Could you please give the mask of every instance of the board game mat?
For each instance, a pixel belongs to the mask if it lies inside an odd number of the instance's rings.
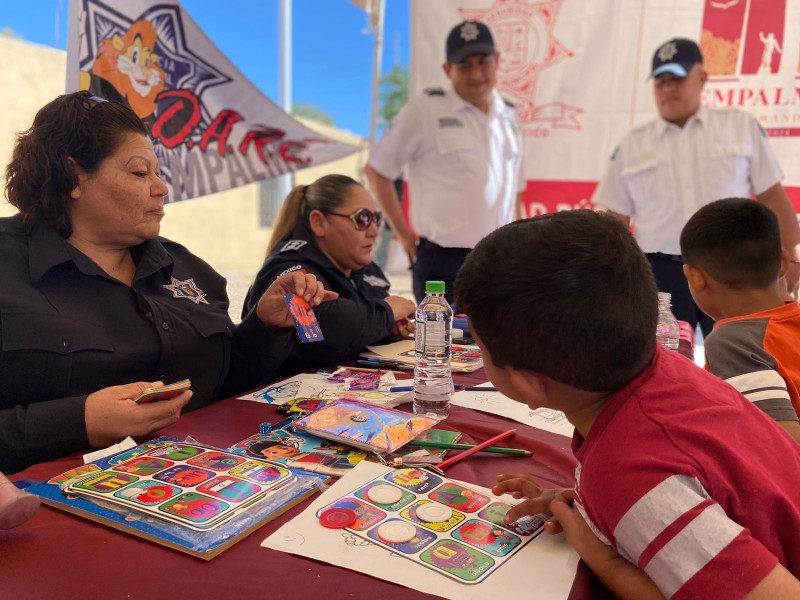
[[[327,481],[327,477],[309,473],[296,473],[283,465],[246,458],[193,442],[182,442],[168,438],[159,438],[151,442],[63,473],[26,489],[41,498],[44,503],[205,559],[212,558],[252,531],[314,493]]]
[[[473,584],[483,581],[543,531],[544,519],[539,515],[525,517],[512,524],[505,523],[503,518],[512,505],[424,469],[408,468],[391,471],[369,482],[316,512],[318,517],[331,509],[345,509],[355,513],[356,520],[345,529],[358,536],[462,583]],[[392,543],[384,540],[378,532],[382,525],[393,522],[410,523],[417,530],[409,541]],[[447,520],[440,522],[430,522],[419,517],[418,510],[427,503],[446,507],[451,514]],[[381,504],[370,498],[370,489],[387,485],[399,488],[399,499],[389,504]]]

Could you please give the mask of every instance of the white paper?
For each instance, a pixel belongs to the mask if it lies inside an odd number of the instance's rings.
[[[415,366],[414,340],[402,340],[394,343],[378,346],[367,346],[369,352],[365,352],[360,355],[366,358],[378,358],[397,362],[411,367]],[[466,358],[460,355],[461,350],[456,350],[451,358],[451,371],[456,372],[474,372],[483,366],[483,360],[476,357]],[[454,346],[463,347],[465,352],[481,352],[477,345],[465,345],[454,342]]]
[[[572,438],[574,431],[574,427],[566,418],[563,412],[547,408],[532,409],[520,402],[515,401],[496,391],[476,391],[461,391],[454,394],[451,401],[452,404],[509,418],[521,423],[546,431]],[[477,387],[487,387],[493,384],[487,383]]]
[[[86,464],[111,455],[137,446],[137,444],[131,437],[127,437],[119,443],[110,446],[106,448],[97,450],[83,455],[84,464]]]
[[[322,379],[304,380],[297,391],[297,398],[308,398],[333,400],[342,398],[361,401],[386,407],[393,407],[413,399],[413,392],[391,392],[390,387],[397,385],[396,381],[390,384],[381,384],[380,388],[371,390],[349,390],[345,383],[330,382],[323,378]]]
[[[471,585],[457,582],[433,570],[367,541],[345,530],[326,529],[320,525],[315,513],[321,508],[387,472],[390,468],[364,460],[320,496],[300,515],[284,525],[264,541],[261,546],[316,559],[373,576],[424,592],[459,600],[486,600],[491,597],[506,600],[528,600],[533,597],[555,599],[567,598],[576,570],[578,556],[561,535],[553,536],[543,533],[527,544],[516,554],[483,582]],[[469,487],[491,495],[488,489],[466,483]],[[514,503],[507,495],[503,500]]]
[[[298,397],[304,397],[297,394],[302,383],[307,380],[312,381],[324,381],[326,376],[318,374],[301,374],[269,385],[256,391],[250,393],[239,397],[236,399],[253,401],[276,405],[282,405]]]

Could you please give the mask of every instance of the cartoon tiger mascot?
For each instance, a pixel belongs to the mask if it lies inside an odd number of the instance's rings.
[[[157,35],[151,23],[145,20],[135,21],[123,36],[115,35],[111,38],[103,39],[91,72],[81,72],[80,88],[105,98],[122,102],[128,104],[140,118],[147,122],[152,122],[152,116],[155,110],[155,98],[164,89],[165,72],[158,64],[158,57],[154,52]]]

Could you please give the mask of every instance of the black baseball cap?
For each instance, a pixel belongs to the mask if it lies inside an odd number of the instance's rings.
[[[683,38],[673,38],[660,46],[653,55],[651,77],[655,77],[663,73],[671,73],[679,77],[686,77],[694,64],[703,64],[703,56],[698,46],[694,41]]]
[[[491,55],[495,54],[495,47],[493,37],[490,30],[484,23],[476,21],[464,21],[453,28],[448,35],[446,43],[446,61],[452,64],[459,63],[471,55],[478,54]]]

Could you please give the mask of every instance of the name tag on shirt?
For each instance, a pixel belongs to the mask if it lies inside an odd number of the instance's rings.
[[[440,117],[438,120],[438,124],[440,129],[444,128],[453,127],[462,127],[464,126],[463,122],[459,119],[455,117]]]

